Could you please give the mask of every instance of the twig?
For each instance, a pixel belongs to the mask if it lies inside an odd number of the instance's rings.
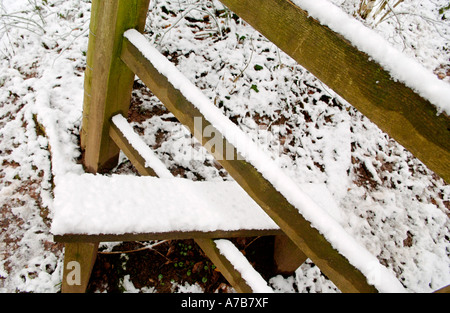
[[[195,10],[201,12],[206,13],[212,17],[215,22],[218,29],[217,31],[220,37],[222,37],[222,32],[220,28],[220,24],[219,23],[215,17],[214,14],[210,13],[207,9],[202,10],[195,7],[191,7],[186,10],[177,21],[166,30],[160,39],[158,45],[159,46],[161,45],[163,40],[167,33],[173,29],[176,25],[188,15],[191,11]]]
[[[149,246],[145,246],[141,248],[131,250],[119,251],[99,251],[98,254],[110,255],[115,254],[126,254],[130,253],[139,252],[148,249],[152,250],[155,247],[164,243],[168,241],[169,240],[164,240]],[[167,259],[167,258],[158,251],[157,250],[153,250],[163,256]]]
[[[383,21],[390,12],[391,12],[395,15],[394,11],[393,13],[393,8],[396,8],[399,4],[403,2],[405,0],[398,0],[395,5],[391,8],[389,5],[390,9],[390,10],[387,11],[380,19],[377,23],[376,26]]]
[[[254,51],[255,49],[253,43],[253,39],[254,38],[250,37],[251,47],[252,47],[251,52],[251,54],[247,63],[243,69],[242,69],[240,73],[233,81],[233,83],[236,83],[238,79],[242,76],[250,64],[252,60]]]
[[[258,236],[245,246],[243,250],[245,250],[253,243],[260,238],[262,237],[260,236]]]

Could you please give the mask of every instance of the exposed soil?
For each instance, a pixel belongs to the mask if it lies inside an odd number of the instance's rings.
[[[178,287],[187,283],[191,285],[198,284],[206,293],[223,292],[234,292],[232,288],[223,276],[193,240],[171,240],[156,242],[125,242],[115,246],[111,252],[99,252],[91,277],[87,292],[99,292],[118,293],[124,291],[123,282],[125,276],[129,274],[129,279],[137,289],[148,288],[152,291],[160,293],[167,293],[176,292]],[[274,273],[272,252],[273,246],[273,237],[255,237],[253,238],[237,238],[231,239],[242,253],[246,255],[251,264],[258,270],[265,279],[272,277]]]

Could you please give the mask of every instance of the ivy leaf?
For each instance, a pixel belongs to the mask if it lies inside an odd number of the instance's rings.
[[[257,63],[254,67],[255,71],[258,71],[263,70],[263,66],[262,66],[258,64]]]

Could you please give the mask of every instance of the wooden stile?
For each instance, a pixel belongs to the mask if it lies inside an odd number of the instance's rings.
[[[285,236],[279,230],[218,232],[180,232],[89,236],[85,235],[69,235],[55,236],[55,240],[66,242],[62,292],[81,292],[86,288],[100,241],[193,238],[239,292],[248,292],[252,291],[226,258],[220,254],[211,238],[262,235],[279,235],[276,239],[275,257],[280,271],[292,271],[308,257],[344,292],[376,292],[375,288],[367,282],[367,278],[330,244],[269,181],[249,163],[243,160],[238,151],[222,136],[223,150],[210,145],[211,138],[203,131],[206,127],[213,129],[210,123],[144,56],[123,34],[126,30],[134,28],[142,32],[150,0],[93,0],[87,61],[81,142],[86,170],[93,173],[105,171],[116,165],[120,149],[124,151],[141,175],[156,175],[154,170],[146,166],[145,161],[110,120],[117,114],[127,115],[135,73],[164,104],[191,132],[242,187],[280,227]],[[450,121],[445,114],[438,115],[435,107],[403,84],[392,80],[388,72],[342,37],[312,18],[304,11],[288,0],[260,0],[256,6],[249,0],[220,0],[228,7],[359,110],[411,152],[445,180],[450,182]],[[71,261],[80,262],[82,272],[81,285],[68,284],[67,276]],[[194,122],[195,117],[201,119],[201,129],[194,129],[200,125]],[[216,143],[219,133],[217,129],[213,134]],[[286,252],[293,250],[292,259]]]

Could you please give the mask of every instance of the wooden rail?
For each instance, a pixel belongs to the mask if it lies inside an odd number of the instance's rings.
[[[254,166],[240,157],[241,153],[214,127],[212,122],[169,81],[166,76],[162,75],[136,46],[122,35],[128,29],[143,30],[149,0],[93,0],[86,74],[82,133],[81,137],[84,154],[84,164],[88,172],[96,173],[104,171],[116,165],[119,149],[123,150],[130,158],[142,175],[155,175],[155,171],[147,166],[142,157],[126,140],[118,128],[111,124],[111,118],[117,114],[125,115],[128,110],[134,74],[138,76],[164,104],[200,141],[242,187],[278,225],[300,252],[295,254],[303,261],[307,256],[344,292],[376,292],[375,287],[368,282],[366,277],[339,252],[332,245]],[[307,13],[288,0],[260,0],[256,6],[251,0],[220,0],[228,7],[358,109],[422,161],[446,181],[450,180],[450,119],[444,114],[438,115],[435,107],[403,84],[392,80],[388,72],[357,49],[341,36],[309,17]],[[95,256],[97,239],[65,236],[67,256],[80,258],[86,261],[84,267],[90,274]],[[231,267],[219,255],[210,238],[212,234],[174,234],[175,237],[197,237],[198,244],[217,262],[224,265],[224,272]],[[218,135],[226,150],[217,149],[209,144],[213,134],[216,143]],[[128,240],[143,240],[156,234],[133,234]],[[120,236],[109,235],[104,240],[121,240]],[[201,119],[201,129],[196,129],[195,118]],[[63,291],[73,290],[63,280]],[[243,284],[241,291],[248,291],[248,285]],[[240,235],[236,233],[218,234],[225,236]],[[238,276],[229,276],[240,284]],[[208,134],[203,129],[216,130]]]
[[[252,0],[219,0],[234,12],[337,93],[408,150],[448,183],[450,183],[450,118],[444,113],[438,115],[436,107],[402,83],[392,79],[390,74],[366,54],[360,51],[347,40],[308,15],[309,14],[288,0],[259,0],[256,6]]]
[[[109,120],[114,114],[121,113],[126,115],[130,104],[134,75],[119,58],[122,41],[118,40],[126,29],[134,28],[143,31],[145,24],[149,0],[109,1],[103,1],[93,0],[92,3],[89,42],[87,56],[87,65],[85,75],[85,91],[83,109],[83,124],[81,134],[81,145],[84,152],[84,166],[90,172],[95,173],[114,167],[117,162],[120,150],[112,141],[109,135]]]
[[[208,255],[210,259],[221,272],[222,274],[227,280],[236,290],[237,292],[246,293],[250,293],[254,291],[249,285],[242,277],[239,273],[233,270],[233,266],[229,260],[224,256],[220,253],[212,239],[204,238],[197,238],[195,241],[204,252]]]

